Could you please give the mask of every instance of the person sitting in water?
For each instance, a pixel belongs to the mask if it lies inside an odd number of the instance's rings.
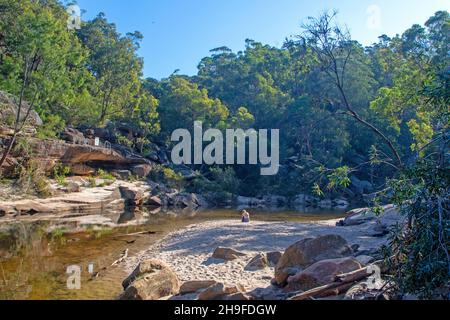
[[[243,210],[241,214],[242,218],[242,223],[249,223],[250,221],[250,214],[245,210]]]

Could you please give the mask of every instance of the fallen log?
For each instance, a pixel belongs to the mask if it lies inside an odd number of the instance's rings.
[[[380,272],[385,272],[386,268],[383,265],[383,261],[377,261],[372,264],[363,268],[348,273],[337,275],[332,283],[303,292],[293,296],[288,300],[303,300],[320,297],[321,298],[330,296],[334,295],[338,295],[351,288],[355,284],[373,275],[374,273],[371,269],[374,265],[380,268]]]
[[[120,234],[113,236],[116,237],[126,237],[131,236],[148,235],[153,235],[157,233],[153,231],[142,231],[144,232],[140,232],[125,234]]]

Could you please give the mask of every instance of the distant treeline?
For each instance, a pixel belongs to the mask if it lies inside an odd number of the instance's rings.
[[[211,50],[211,55],[202,59],[198,66],[198,74],[192,77],[175,74],[161,81],[143,78],[143,59],[136,54],[143,37],[140,31],[121,35],[102,13],[90,21],[82,21],[80,30],[67,29],[68,14],[64,5],[55,0],[0,0],[0,89],[30,102],[45,122],[38,132],[41,137],[57,137],[66,126],[98,127],[117,122],[126,123],[134,133],[126,137],[118,136],[116,140],[146,155],[152,142],[169,146],[171,132],[177,128],[191,129],[195,120],[203,121],[204,128],[280,128],[280,156],[282,168],[276,177],[261,177],[259,168],[252,166],[235,166],[227,168],[194,167],[211,180],[218,179],[222,185],[220,189],[225,192],[255,195],[269,190],[273,193],[290,194],[313,190],[319,194],[347,187],[351,174],[372,183],[375,189],[410,162],[425,155],[424,148],[446,124],[441,116],[448,111],[448,104],[438,105],[435,95],[448,96],[450,37],[450,18],[447,11],[439,11],[422,26],[414,25],[401,35],[391,38],[381,35],[378,42],[367,48],[352,39],[345,29],[335,26],[335,13],[327,13],[317,18],[310,18],[298,31],[299,35],[286,40],[281,49],[250,40],[246,41],[244,51],[235,53],[225,46]],[[215,188],[204,184],[198,188]],[[146,59],[147,64],[160,63]]]

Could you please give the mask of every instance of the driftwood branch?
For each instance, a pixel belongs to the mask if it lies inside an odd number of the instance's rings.
[[[338,295],[346,291],[351,288],[354,284],[363,280],[373,275],[373,272],[368,271],[375,265],[380,267],[382,273],[386,272],[386,268],[381,260],[370,265],[352,272],[338,275],[335,277],[334,282],[297,294],[290,298],[290,300],[305,300],[315,298],[327,297],[329,296]]]

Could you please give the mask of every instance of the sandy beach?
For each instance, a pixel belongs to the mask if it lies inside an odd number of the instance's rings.
[[[126,268],[129,273],[141,261],[152,258],[162,260],[172,267],[181,282],[193,280],[214,280],[230,285],[241,284],[248,290],[263,287],[267,287],[274,273],[273,266],[262,270],[254,271],[244,270],[247,264],[256,254],[264,252],[279,251],[283,252],[288,246],[304,238],[315,237],[321,235],[336,234],[345,238],[350,245],[359,244],[361,250],[377,248],[386,242],[386,238],[379,238],[371,236],[371,231],[376,222],[372,221],[361,225],[348,227],[336,227],[336,220],[306,223],[292,222],[252,222],[248,224],[243,224],[235,220],[221,220],[192,225],[168,235],[137,256],[130,257],[126,263]],[[232,261],[227,261],[211,258],[212,253],[218,247],[225,247],[234,249],[247,254],[243,257]]]

